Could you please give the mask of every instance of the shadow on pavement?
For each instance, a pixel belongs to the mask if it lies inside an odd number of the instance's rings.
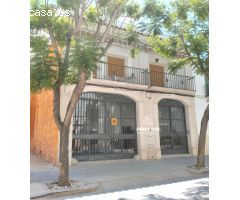
[[[181,198],[177,197],[175,198],[167,197],[163,195],[153,194],[144,195],[144,200],[185,200],[189,199],[194,200],[207,200],[209,199],[208,195],[209,191],[209,185],[208,181],[202,181],[197,183],[199,185],[194,187],[188,188],[184,191],[182,193],[185,197],[186,198]],[[120,198],[117,200],[129,200],[131,199],[124,198]],[[173,192],[174,194],[174,191]]]

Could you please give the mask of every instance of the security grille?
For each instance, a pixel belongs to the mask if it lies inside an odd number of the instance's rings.
[[[158,106],[159,110],[159,114],[160,134],[160,145],[162,154],[175,154],[188,153],[187,135],[186,128],[185,117],[184,106],[180,102],[173,100],[168,99],[164,99],[159,102]]]
[[[101,93],[94,93],[83,93],[80,98],[73,116],[73,138],[72,151],[73,157],[80,161],[83,160],[96,160],[111,159],[132,158],[137,152],[136,129],[136,119],[135,102],[125,96]]]

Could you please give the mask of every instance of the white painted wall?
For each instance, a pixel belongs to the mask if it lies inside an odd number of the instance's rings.
[[[207,99],[209,99],[205,97],[205,80],[203,76],[198,75],[194,74],[195,78],[196,88],[195,101],[196,107],[196,111],[197,117],[196,115],[198,126],[198,133],[200,130],[200,126],[202,117],[205,109],[208,104]]]
[[[169,62],[169,60],[168,59],[163,57],[156,54],[152,51],[148,50],[149,51],[142,50],[138,56],[135,57],[137,58],[132,58],[130,55],[130,48],[128,47],[115,44],[113,44],[108,50],[106,55],[109,56],[117,57],[122,58],[125,60],[125,66],[134,67],[136,68],[147,69],[149,68],[149,64],[152,64],[164,66],[164,71],[167,72],[167,65]],[[177,74],[182,75],[188,76],[192,76],[192,72],[191,68],[186,66],[186,67],[177,71]],[[105,56],[104,60],[107,61],[106,57]],[[156,59],[158,59],[158,62],[156,62]]]
[[[200,132],[201,120],[203,116],[204,111],[208,104],[208,99],[209,98],[205,97],[205,78],[202,76],[195,74],[193,75],[195,76],[196,90],[195,102],[196,116],[197,126],[198,134],[198,136]],[[209,129],[207,129],[206,145],[205,149],[205,153],[208,154],[209,154]]]

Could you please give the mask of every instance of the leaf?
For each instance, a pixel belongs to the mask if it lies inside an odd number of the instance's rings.
[[[48,89],[53,88],[58,76],[58,68],[56,58],[52,56],[54,52],[51,50],[48,44],[48,40],[42,36],[37,36],[39,37],[31,37],[30,44],[31,48],[31,52],[30,73],[30,88],[32,92],[35,92],[41,90],[45,88]]]
[[[172,60],[171,61],[168,65],[168,69],[170,73],[176,73],[177,71],[178,70],[185,66],[185,65],[189,63],[189,58],[181,58]]]
[[[197,74],[201,74],[208,78],[209,58],[209,45],[208,8],[208,0],[174,0],[166,7],[162,5],[155,0],[147,0],[144,9],[144,16],[147,17],[147,22],[143,23],[141,26],[146,33],[150,34],[148,42],[155,52],[170,59],[169,69],[173,72],[180,68],[185,64],[189,64]],[[178,60],[181,53],[183,59]]]

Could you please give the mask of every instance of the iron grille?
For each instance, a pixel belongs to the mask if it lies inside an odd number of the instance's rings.
[[[132,158],[137,153],[136,128],[136,119],[135,102],[125,96],[101,93],[95,93],[92,92],[88,93],[83,93],[80,98],[73,116],[73,142],[72,149],[73,157],[79,160],[94,160],[109,159]],[[116,124],[113,124],[113,118]]]
[[[160,136],[160,145],[162,154],[175,154],[188,153],[187,135],[186,128],[185,116],[184,105],[181,103],[177,101],[169,99],[164,99],[159,102],[158,106],[159,110],[159,114]]]

